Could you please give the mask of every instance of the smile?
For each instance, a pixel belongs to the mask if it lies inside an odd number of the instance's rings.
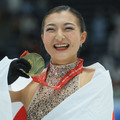
[[[54,47],[57,51],[63,51],[68,49],[69,45],[70,44],[64,43],[57,43],[59,44],[55,44]]]

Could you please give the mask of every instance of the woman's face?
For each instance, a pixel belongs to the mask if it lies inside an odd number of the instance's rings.
[[[86,32],[81,33],[80,30],[80,26],[76,17],[71,13],[67,11],[63,11],[59,13],[53,13],[48,16],[45,21],[44,30],[44,35],[42,35],[42,39],[46,49],[49,54],[50,54],[51,58],[51,62],[54,64],[68,64],[73,62],[76,61],[77,57],[77,52],[80,46],[80,44],[84,42],[86,38]]]

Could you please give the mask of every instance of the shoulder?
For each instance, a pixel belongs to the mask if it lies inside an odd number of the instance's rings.
[[[94,77],[99,75],[106,71],[106,69],[99,63],[94,63],[94,64],[87,66],[83,67],[83,71],[79,76],[80,81],[81,85],[81,88],[83,86],[92,80]]]
[[[97,76],[102,74],[108,72],[108,70],[106,70],[104,66],[98,62],[97,62],[93,64],[88,66],[82,67],[86,70],[84,71],[89,74],[90,73],[93,71],[94,71],[94,76]]]
[[[99,70],[102,71],[106,71],[106,70],[101,64],[97,62],[98,63],[91,64],[93,65],[85,66],[83,68],[83,74],[92,75],[97,71]]]
[[[95,63],[91,65],[83,67],[86,68],[93,69],[97,70],[100,69],[104,71],[106,71],[105,67],[101,64],[98,62]]]
[[[92,83],[98,83],[99,86],[100,84],[104,86],[109,84],[111,86],[112,85],[112,81],[109,70],[106,70],[104,66],[99,63],[95,63],[91,65],[84,68],[90,69],[94,69],[95,71],[93,75],[91,81],[92,79]]]

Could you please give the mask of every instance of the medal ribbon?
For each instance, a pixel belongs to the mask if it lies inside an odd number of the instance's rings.
[[[49,70],[50,65],[48,66],[46,71],[44,75],[43,76],[42,78],[41,74],[37,76],[32,77],[32,79],[36,82],[41,83],[48,87],[50,87],[54,89],[59,89],[63,87],[67,82],[75,76],[82,72],[83,70],[83,59],[79,59],[78,57],[78,65],[73,69],[68,72],[60,81],[57,86],[52,86],[54,87],[49,86],[45,81],[47,76],[48,68]]]

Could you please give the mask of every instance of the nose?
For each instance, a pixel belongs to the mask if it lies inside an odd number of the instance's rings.
[[[61,41],[65,38],[64,34],[62,30],[58,30],[55,37],[56,40]]]

